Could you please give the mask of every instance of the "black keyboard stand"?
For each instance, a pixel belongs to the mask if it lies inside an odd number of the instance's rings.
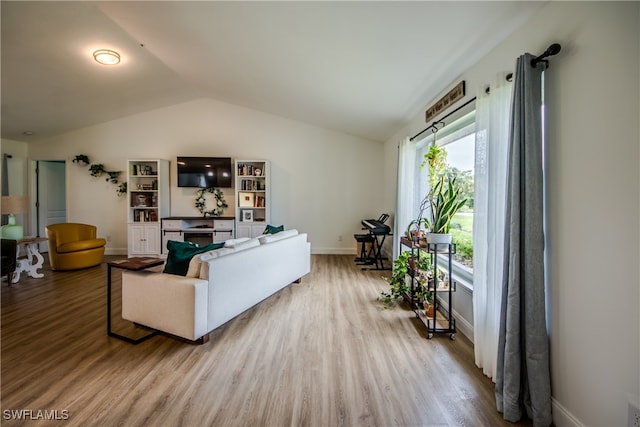
[[[359,257],[354,258],[357,265],[375,266],[373,267],[363,267],[362,270],[391,270],[391,268],[385,268],[384,263],[388,258],[382,256],[382,247],[386,238],[386,236],[391,234],[380,234],[371,233],[367,234],[357,234],[353,236],[361,246]],[[366,245],[369,244],[369,248],[367,252]]]

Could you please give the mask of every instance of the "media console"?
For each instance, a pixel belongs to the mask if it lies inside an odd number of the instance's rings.
[[[167,256],[167,241],[171,240],[178,241],[190,241],[199,244],[206,244],[223,242],[234,237],[234,225],[235,221],[234,217],[167,217],[161,219],[162,225],[162,255]]]

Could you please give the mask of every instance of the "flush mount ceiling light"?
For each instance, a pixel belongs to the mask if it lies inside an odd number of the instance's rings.
[[[120,63],[120,54],[114,51],[106,49],[100,49],[93,52],[93,56],[96,61],[101,64],[106,65],[114,65]]]

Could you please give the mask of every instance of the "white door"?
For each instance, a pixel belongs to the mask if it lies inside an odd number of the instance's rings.
[[[63,223],[67,221],[66,207],[66,166],[65,161],[38,161],[37,180],[37,203],[38,235],[46,238],[46,231],[45,227],[50,224]],[[48,245],[44,243],[40,245],[40,252],[48,252]]]

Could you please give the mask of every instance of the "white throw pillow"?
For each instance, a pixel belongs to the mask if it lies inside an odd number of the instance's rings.
[[[207,262],[201,262],[200,268],[200,272],[199,277],[201,279],[208,280],[209,278],[209,263]]]
[[[250,239],[246,241],[238,244],[234,247],[225,247],[207,252],[200,255],[200,261],[206,261],[220,257],[229,254],[237,252],[248,249],[254,247],[259,246],[260,242],[256,239]]]
[[[189,267],[187,273],[185,277],[194,278],[201,278],[201,273],[202,263],[199,255],[194,255],[191,259],[189,263]]]
[[[226,248],[232,248],[238,246],[238,245],[248,241],[251,239],[248,237],[242,237],[244,238],[230,239],[226,240],[224,244],[225,249]]]
[[[273,234],[263,235],[259,237],[260,244],[265,244],[292,237],[299,234],[297,229],[289,229],[291,230],[286,230]]]

